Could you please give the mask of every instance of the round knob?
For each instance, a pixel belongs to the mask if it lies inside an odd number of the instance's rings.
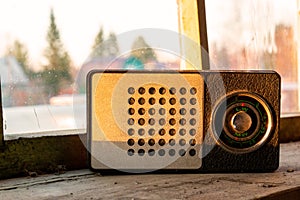
[[[240,111],[236,113],[232,116],[232,117],[230,121],[231,122],[230,124],[233,130],[237,133],[243,133],[250,129],[251,125],[252,125],[252,121],[251,116],[244,111]]]

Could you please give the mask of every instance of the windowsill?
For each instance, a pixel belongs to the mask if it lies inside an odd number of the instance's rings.
[[[87,169],[72,171],[59,171],[54,174],[40,175],[34,178],[29,177],[23,178],[0,180],[0,192],[2,197],[9,199],[29,199],[31,200],[48,198],[55,199],[96,199],[100,198],[109,199],[209,199],[265,199],[269,200],[282,199],[297,199],[300,194],[300,151],[299,153],[300,141],[295,143],[281,144],[279,169],[272,173],[249,173],[203,174],[199,173],[183,174],[148,174],[126,175],[102,176]]]
[[[281,115],[281,119],[289,118],[293,118],[298,117],[300,118],[300,113],[298,112],[293,112],[289,113],[282,113]]]
[[[57,130],[47,131],[35,132],[19,133],[15,133],[9,134],[11,133],[4,134],[4,140],[15,140],[21,138],[36,138],[46,136],[58,136],[75,135],[79,135],[84,134],[86,133],[86,129],[71,129],[67,130]]]
[[[71,130],[80,129],[84,129],[85,127],[86,103],[82,101],[76,103],[60,104],[48,104],[29,106],[13,107],[3,108],[5,135],[19,135],[32,133],[33,135],[41,133],[56,132],[61,132],[61,130],[67,130],[65,132],[74,132]],[[73,100],[73,96],[70,96],[71,100]],[[16,122],[19,124],[16,127]]]

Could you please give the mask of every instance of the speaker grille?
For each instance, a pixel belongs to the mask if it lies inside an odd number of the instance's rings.
[[[95,160],[91,162],[95,164],[95,168],[106,168],[100,163],[105,161],[104,165],[114,168],[129,169],[143,168],[143,169],[174,168],[199,168],[201,165],[201,151],[200,146],[203,136],[203,91],[204,83],[202,77],[196,73],[173,74],[163,73],[124,73],[104,73],[94,75],[92,83],[92,129],[92,150]]]
[[[194,87],[170,87],[145,85],[138,87],[129,86],[127,90],[129,96],[127,113],[128,117],[127,124],[127,131],[129,138],[127,141],[128,147],[127,152],[129,156],[135,156],[133,155],[143,156],[147,155],[152,156],[156,154],[160,156],[175,156],[176,154],[180,156],[195,156],[198,151],[194,148],[197,142],[196,136],[196,128],[199,122],[195,117],[198,111],[199,113],[196,95],[198,90]],[[179,144],[179,148],[173,148],[175,144]],[[191,146],[187,152],[187,146]],[[168,146],[168,150],[163,149]]]

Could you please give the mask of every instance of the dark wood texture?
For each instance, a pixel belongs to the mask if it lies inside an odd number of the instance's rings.
[[[205,4],[205,0],[197,0],[198,8],[198,18],[200,33],[200,44],[202,49],[201,49],[202,67],[203,70],[207,70],[210,69],[209,56],[209,50],[207,32],[206,17]]]
[[[87,168],[87,152],[82,140],[79,138],[85,138],[85,135],[66,135],[64,136],[48,136],[32,138],[22,138],[6,141],[5,148],[0,153],[0,179],[21,176],[26,176],[32,173],[40,174],[57,172],[63,170],[70,170]]]
[[[282,117],[280,123],[280,127],[279,138],[281,143],[285,143],[293,141],[300,141],[300,117],[298,113],[297,115],[293,115],[285,116]]]

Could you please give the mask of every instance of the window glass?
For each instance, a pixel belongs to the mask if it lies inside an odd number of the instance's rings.
[[[297,19],[297,0],[292,0],[288,2],[283,0],[228,0],[224,1],[212,0],[206,0],[207,28],[210,56],[212,62],[211,69],[232,69],[236,70],[247,69],[270,69],[275,70],[281,75],[282,81],[281,112],[284,113],[298,112],[299,108],[298,87],[299,83],[298,79],[299,77],[297,53],[297,41],[299,37]]]
[[[124,60],[132,55],[138,56],[138,52],[124,51],[133,47],[149,47],[145,55],[141,57],[141,61],[155,61],[155,67],[159,68],[158,63],[169,63],[170,68],[178,68],[180,62],[165,52],[158,52],[150,47],[156,43],[144,34],[136,35],[132,34],[125,40],[119,41],[118,36],[133,30],[147,28],[168,30],[178,32],[177,0],[132,0],[128,1],[112,0],[78,0],[74,1],[60,0],[45,0],[41,1],[31,0],[10,0],[1,2],[0,11],[0,68],[3,104],[4,108],[5,134],[75,129],[85,129],[85,77],[80,77],[79,72],[83,69],[87,71],[96,66],[101,68],[111,61],[110,57],[121,55],[123,60],[114,63],[117,68],[121,64],[128,68],[141,66],[138,60]],[[74,111],[80,114],[79,120],[74,120]],[[174,41],[178,47],[180,41]]]
[[[151,38],[146,34],[150,31],[133,31],[147,28],[169,30],[175,33],[180,29],[190,37],[197,35],[189,32],[199,30],[190,24],[188,28],[183,24],[190,22],[189,17],[193,19],[192,11],[181,6],[188,0],[132,0],[128,1],[112,0],[80,0],[72,2],[64,0],[46,0],[42,1],[30,0],[10,0],[1,2],[0,11],[0,69],[5,125],[5,134],[77,129],[85,129],[86,125],[85,116],[86,109],[85,88],[85,75],[90,69],[103,67],[133,69],[145,69],[145,62],[148,69],[172,69],[187,68],[186,63],[181,61],[179,56],[155,47],[159,47],[162,38],[159,32],[152,32]],[[282,113],[298,112],[299,108],[298,77],[297,45],[298,35],[297,12],[297,0],[293,0],[288,3],[282,0],[206,0],[206,7],[207,31],[211,64],[211,69],[274,69],[282,76]],[[175,36],[172,49],[187,56],[192,48],[184,44]],[[144,53],[130,50],[140,48],[148,48]],[[193,51],[192,57],[197,60],[198,51]]]

